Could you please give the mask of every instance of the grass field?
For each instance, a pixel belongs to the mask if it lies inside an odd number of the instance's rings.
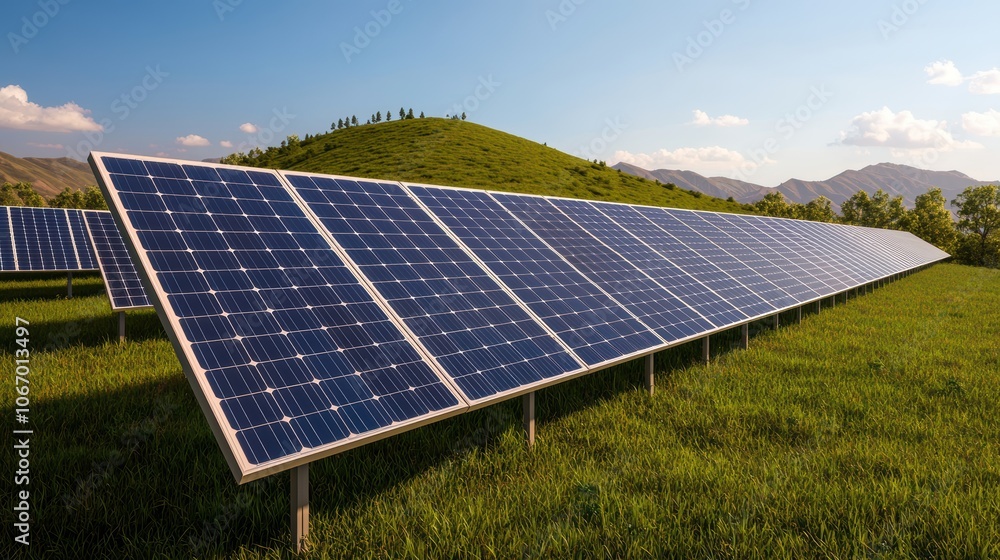
[[[819,314],[810,309],[802,323],[773,331],[758,324],[749,351],[734,350],[735,336],[714,336],[715,358],[710,366],[695,365],[696,345],[667,351],[658,357],[657,393],[651,398],[641,390],[639,363],[627,364],[538,394],[539,440],[531,451],[522,442],[518,400],[454,418],[315,463],[311,470],[311,557],[594,557],[652,556],[735,558],[1000,558],[1000,272],[942,264]],[[127,343],[117,343],[117,325],[97,275],[75,278],[75,299],[65,300],[65,277],[5,279],[0,285],[4,361],[12,365],[15,316],[30,320],[32,542],[28,551],[5,540],[0,557],[288,557],[288,474],[237,487],[153,312],[129,313]],[[13,428],[13,381],[6,381],[1,401],[8,431]],[[15,469],[9,443],[3,455],[7,480]]]

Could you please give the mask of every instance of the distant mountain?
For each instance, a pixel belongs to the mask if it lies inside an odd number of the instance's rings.
[[[44,197],[51,198],[68,186],[77,189],[96,184],[92,170],[88,164],[69,158],[37,158],[33,157],[19,158],[6,153],[0,152],[0,182],[30,182],[36,191]]]
[[[873,193],[880,188],[893,196],[901,195],[907,205],[912,207],[916,197],[933,187],[941,188],[946,198],[951,200],[967,187],[998,183],[977,180],[957,171],[944,172],[924,170],[908,166],[889,163],[883,163],[856,170],[848,170],[825,181],[807,181],[791,179],[776,187],[790,202],[806,203],[820,196],[828,197],[837,208],[845,200],[860,190]],[[619,163],[613,167],[628,173],[649,179],[673,183],[680,187],[695,190],[721,198],[731,197],[740,202],[755,202],[774,189],[723,177],[708,178],[694,172],[661,169],[650,171],[625,163]]]

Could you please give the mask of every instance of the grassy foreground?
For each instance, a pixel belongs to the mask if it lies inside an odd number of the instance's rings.
[[[455,418],[315,463],[311,469],[312,557],[656,557],[1000,558],[1000,273],[942,264],[835,308],[807,312],[803,324],[772,331],[760,327],[748,351],[731,351],[733,336],[713,337],[717,359],[708,367],[691,365],[698,348],[679,348],[660,355],[657,394],[651,398],[641,391],[638,364],[629,364],[539,393],[539,440],[532,451],[522,444],[517,400]],[[31,320],[31,474],[32,540],[29,550],[4,539],[0,557],[288,557],[288,474],[236,486],[153,312],[129,313],[129,341],[122,345],[98,276],[75,278],[74,300],[64,300],[65,278],[0,281],[3,362],[12,364],[14,316]],[[7,375],[1,400],[7,434],[13,428],[13,375]],[[8,443],[3,474],[9,481],[15,468]]]

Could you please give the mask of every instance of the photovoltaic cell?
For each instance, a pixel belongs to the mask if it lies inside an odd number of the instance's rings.
[[[235,474],[242,482],[335,452],[339,448],[466,408],[448,384],[438,376],[339,257],[274,172],[210,165],[91,154],[92,161],[113,210],[119,214],[156,293],[157,303],[195,382],[207,413],[224,442]]]
[[[147,307],[151,305],[119,231],[110,213],[97,211],[86,211],[84,216],[110,300],[113,311]]]
[[[715,326],[720,327],[746,320],[748,316],[738,310],[721,296],[712,291],[661,255],[598,209],[613,206],[609,204],[597,205],[581,200],[551,199],[553,204],[580,226],[661,286],[669,293],[681,301]]]
[[[283,175],[370,282],[472,402],[508,393],[563,375],[584,371],[583,367],[561,344],[502,288],[399,184],[287,172]]]
[[[753,216],[726,216],[747,229],[759,231],[761,240],[773,250],[784,255],[789,260],[833,290],[840,291],[847,289],[854,284],[854,279],[846,275],[837,274],[835,269],[824,267],[824,259],[802,244],[789,232],[778,228],[774,220]]]
[[[603,244],[546,199],[540,197],[494,193],[493,197],[576,268],[613,297],[641,321],[655,330],[660,337],[669,342],[679,341],[713,329],[712,324],[630,263],[626,259]]]
[[[455,236],[459,239],[553,331],[590,367],[662,345],[663,341],[593,283],[577,271],[498,203],[486,192],[412,185],[405,186],[440,219]]]
[[[70,209],[65,211],[69,222],[69,227],[73,245],[74,253],[78,264],[78,268],[84,270],[91,270],[99,268],[96,256],[86,226],[82,210]]]
[[[702,255],[685,245],[681,240],[651,221],[635,207],[621,204],[594,202],[594,206],[607,216],[644,243],[737,309],[743,318],[762,316],[775,311],[774,307]]]

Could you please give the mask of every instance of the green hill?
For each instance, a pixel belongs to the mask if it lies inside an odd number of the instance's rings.
[[[739,204],[632,176],[567,154],[535,142],[470,122],[436,118],[425,118],[366,125],[326,133],[268,151],[250,161],[225,159],[231,162],[265,167],[483,189],[693,209],[747,213],[746,209]]]

